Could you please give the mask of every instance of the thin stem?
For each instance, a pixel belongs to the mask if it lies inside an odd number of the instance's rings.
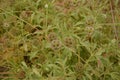
[[[114,31],[115,37],[117,40],[118,42],[118,38],[117,31],[116,27],[114,23],[115,23],[115,18],[113,10],[113,2],[114,1],[110,0],[110,5],[112,18],[113,25],[113,29]]]

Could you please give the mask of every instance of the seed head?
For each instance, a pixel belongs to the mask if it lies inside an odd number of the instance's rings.
[[[58,40],[53,40],[51,43],[51,48],[54,50],[59,50],[61,47],[62,46],[60,41]]]
[[[83,64],[81,62],[77,62],[79,63],[76,63],[75,67],[75,71],[78,73],[82,73],[83,68]]]
[[[92,33],[94,30],[94,28],[92,26],[88,26],[87,28],[86,26],[86,30],[88,33]]]
[[[31,13],[31,11],[22,11],[20,15],[21,18],[26,19],[29,17],[30,17]]]
[[[77,80],[81,80],[81,78],[83,74],[83,64],[81,62],[77,62],[79,63],[76,63],[74,69],[75,67],[75,69]]]
[[[89,17],[86,22],[87,25],[93,25],[94,23],[94,19],[91,17]]]
[[[22,18],[27,18],[28,16],[26,13],[26,11],[22,11],[20,15]]]
[[[64,44],[68,47],[73,47],[75,43],[74,39],[71,37],[66,37],[64,40]]]
[[[3,27],[7,28],[11,26],[10,25],[8,22],[4,22],[3,25]]]
[[[48,34],[48,39],[50,42],[57,39],[57,35],[54,33],[52,32]]]

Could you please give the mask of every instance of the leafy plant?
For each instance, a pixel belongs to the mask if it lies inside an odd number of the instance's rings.
[[[0,68],[0,80],[19,80],[17,79],[25,80],[120,80],[120,52],[119,47],[120,49],[120,44],[119,40],[120,36],[119,30],[120,22],[119,24],[120,19],[119,8],[120,0],[0,0]],[[6,71],[6,70],[1,71],[2,67],[10,69]]]

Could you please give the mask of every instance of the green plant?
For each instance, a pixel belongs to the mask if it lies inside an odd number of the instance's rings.
[[[9,68],[8,73],[4,70],[0,72],[0,80],[20,80],[18,79],[26,80],[119,80],[120,78],[120,49],[119,51],[120,45],[120,32],[119,34],[120,18],[119,8],[120,0],[0,0],[0,66]],[[3,75],[5,72],[6,76]]]

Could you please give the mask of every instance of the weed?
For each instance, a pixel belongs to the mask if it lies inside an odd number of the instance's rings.
[[[119,10],[120,0],[0,0],[0,80],[58,80],[120,80],[120,49],[119,51],[120,45],[120,15]]]

